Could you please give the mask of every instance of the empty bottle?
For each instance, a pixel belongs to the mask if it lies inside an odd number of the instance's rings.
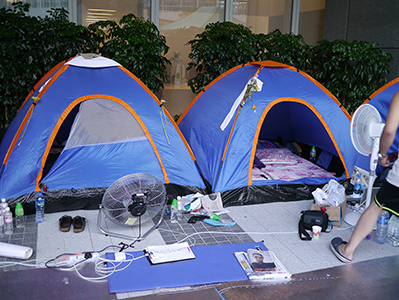
[[[383,211],[383,212],[380,216],[377,222],[376,234],[375,235],[374,241],[380,244],[384,244],[386,242],[388,230],[388,225],[389,215],[388,211],[384,210]]]
[[[184,213],[184,208],[183,203],[180,195],[179,197],[178,195],[177,199],[178,207],[178,219],[179,221],[183,219]]]
[[[36,223],[43,223],[45,219],[44,213],[45,205],[45,200],[42,194],[42,192],[39,192],[35,203],[36,210],[36,214],[35,219]]]
[[[4,216],[4,222],[5,230],[5,234],[12,234],[13,230],[13,217],[12,212],[11,212],[9,207],[7,206]]]
[[[310,153],[310,160],[312,163],[316,163],[316,150],[315,146],[312,146]]]
[[[353,196],[358,197],[360,197],[362,195],[361,182],[361,174],[357,174],[355,178],[353,194]]]
[[[392,244],[394,246],[399,246],[399,217],[394,214],[393,213],[388,223],[388,229],[387,238],[388,242]]]
[[[22,202],[18,202],[15,209],[15,224],[16,228],[23,228],[24,226],[24,212],[23,207],[21,203]]]
[[[171,222],[173,223],[177,223],[178,221],[178,204],[176,199],[173,199],[172,203],[171,204]]]
[[[0,214],[3,215],[4,215],[6,208],[8,205],[8,203],[7,203],[5,198],[2,198],[1,200],[0,207],[0,211],[1,209]]]
[[[5,226],[4,222],[4,218],[2,214],[0,214],[0,236],[3,236],[5,232],[5,228],[4,224]]]

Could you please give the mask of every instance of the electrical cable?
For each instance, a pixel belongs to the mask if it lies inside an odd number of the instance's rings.
[[[80,253],[77,255],[84,255],[84,259],[68,266],[65,262],[67,258],[76,256],[77,254],[75,253],[64,253],[57,256],[56,257],[45,262],[45,266],[48,268],[59,269],[69,270],[73,268],[74,266],[86,261],[91,258],[92,258],[92,254],[95,253],[99,254],[109,248],[116,248],[120,249],[122,247],[115,245],[109,245],[99,251],[88,251]],[[53,263],[57,261],[57,260],[62,257],[63,257],[62,262],[56,263],[54,265],[50,265],[50,263]]]
[[[97,274],[106,274],[98,277],[87,277],[82,274],[76,267],[76,264],[74,267],[75,272],[83,279],[88,281],[95,282],[103,280],[114,274],[114,273],[122,271],[129,267],[133,261],[147,256],[145,255],[135,258],[132,254],[125,252],[125,255],[127,255],[131,257],[130,259],[116,260],[112,260],[99,257],[97,261],[95,263],[95,270]],[[109,267],[101,267],[105,265],[106,264],[110,264],[113,266]],[[123,264],[123,263],[127,263],[126,265],[119,269],[117,268]]]

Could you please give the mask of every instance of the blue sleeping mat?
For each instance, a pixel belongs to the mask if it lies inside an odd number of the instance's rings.
[[[194,247],[190,248],[195,255],[195,259],[161,264],[155,265],[151,265],[147,258],[143,258],[136,260],[128,267],[124,270],[116,272],[108,277],[109,289],[110,293],[132,292],[138,291],[151,290],[157,288],[171,288],[187,286],[198,285],[244,280],[248,279],[235,257],[233,252],[246,251],[250,248],[260,247],[263,250],[268,250],[262,242],[254,243],[230,244],[203,246]],[[139,257],[143,255],[142,251],[130,252],[135,257]],[[106,259],[114,259],[114,253],[106,253]],[[123,268],[124,264],[119,267]]]

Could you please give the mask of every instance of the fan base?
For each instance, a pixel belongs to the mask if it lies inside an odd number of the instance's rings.
[[[159,213],[160,213],[160,216],[158,222],[143,234],[142,235],[141,228],[141,221],[139,216],[139,222],[140,224],[139,229],[139,233],[137,237],[129,236],[130,235],[125,235],[114,232],[109,231],[103,227],[104,223],[104,218],[102,208],[103,210],[102,205],[100,205],[100,209],[98,215],[97,222],[97,226],[98,228],[104,235],[109,236],[113,236],[119,238],[130,240],[132,240],[135,242],[143,240],[145,238],[151,233],[160,225],[163,220],[166,208],[166,202],[165,202],[162,209]]]
[[[347,211],[344,218],[345,223],[350,224],[348,225],[354,226],[356,225],[362,213],[361,212],[349,211],[349,212]]]

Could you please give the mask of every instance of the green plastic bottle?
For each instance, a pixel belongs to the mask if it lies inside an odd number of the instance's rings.
[[[173,199],[172,203],[171,204],[171,222],[173,223],[177,223],[178,221],[178,203],[176,199]]]
[[[22,202],[18,202],[15,209],[16,221],[15,219],[16,227],[17,228],[23,228],[24,226],[24,212],[23,207],[21,203]]]

